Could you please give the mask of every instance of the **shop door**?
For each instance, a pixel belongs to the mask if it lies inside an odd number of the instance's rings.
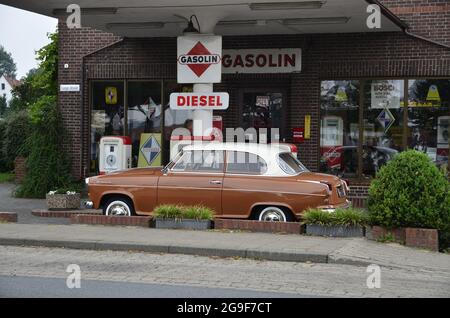
[[[273,138],[278,138],[280,142],[285,140],[285,104],[286,94],[282,89],[262,90],[264,89],[252,90],[246,89],[241,92],[240,97],[241,122],[240,126],[245,130],[252,128],[256,130],[258,142],[264,142],[271,143]]]

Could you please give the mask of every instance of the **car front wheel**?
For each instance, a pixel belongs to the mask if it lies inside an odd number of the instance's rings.
[[[108,199],[106,203],[104,204],[103,209],[103,214],[109,216],[131,216],[135,214],[134,212],[134,208],[132,203],[131,200],[125,198],[119,197],[113,197],[109,199]]]
[[[286,222],[291,221],[291,215],[285,211],[278,207],[270,206],[271,207],[266,207],[260,210],[259,214],[258,215],[258,219],[259,221],[280,222]]]

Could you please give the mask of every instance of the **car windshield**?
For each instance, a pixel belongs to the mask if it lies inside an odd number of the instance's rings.
[[[293,175],[300,174],[300,173],[308,171],[304,165],[296,158],[292,155],[292,153],[287,152],[285,153],[280,153],[278,159],[278,163],[281,169],[288,174]]]

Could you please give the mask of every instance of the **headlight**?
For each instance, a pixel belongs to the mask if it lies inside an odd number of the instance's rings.
[[[337,210],[334,208],[324,208],[326,209],[322,209],[322,211],[329,213],[333,213]]]
[[[88,186],[89,182],[89,179],[91,178],[87,178],[86,177],[85,182]]]

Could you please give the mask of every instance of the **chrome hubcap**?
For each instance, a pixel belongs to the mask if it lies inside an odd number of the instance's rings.
[[[262,214],[261,219],[262,221],[277,222],[286,222],[285,216],[280,211],[274,210],[270,210],[266,211]]]
[[[130,212],[128,206],[121,202],[114,202],[108,207],[106,215],[117,216],[130,216]]]

